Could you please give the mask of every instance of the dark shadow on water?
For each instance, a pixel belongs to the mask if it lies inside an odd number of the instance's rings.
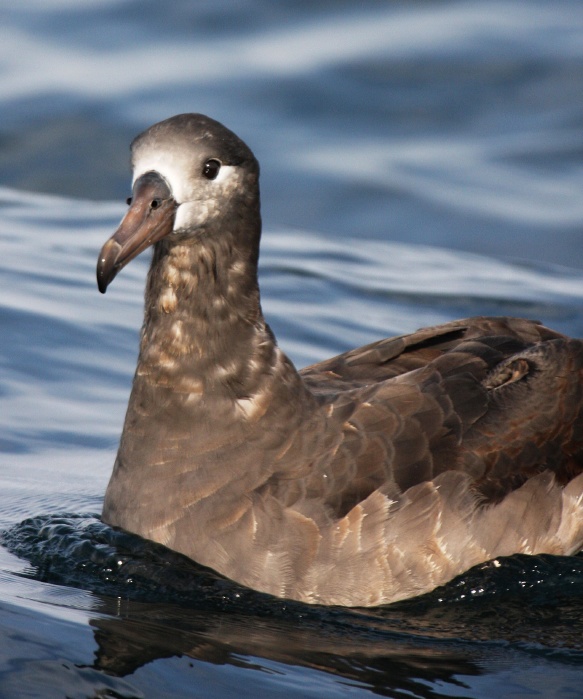
[[[92,516],[65,515],[30,518],[3,533],[0,542],[10,551],[31,563],[23,575],[45,582],[90,591],[95,598],[90,621],[97,646],[93,668],[112,676],[128,678],[146,665],[163,658],[183,658],[272,674],[277,681],[278,668],[294,667],[327,673],[342,682],[384,696],[464,696],[465,681],[485,674],[492,661],[504,665],[513,654],[575,666],[583,662],[583,641],[579,627],[583,609],[583,557],[516,556],[478,567],[428,595],[385,607],[369,609],[326,608],[281,600],[242,587],[161,546],[110,528]]]
[[[252,616],[252,612],[224,614],[195,611],[189,614],[163,604],[134,604],[130,608],[130,619],[98,618],[92,621],[99,650],[96,657],[96,665],[105,671],[121,677],[131,675],[140,667],[158,658],[186,656],[215,665],[226,665],[269,672],[277,672],[275,665],[301,667],[327,673],[373,691],[377,694],[391,696],[397,691],[423,697],[435,696],[429,686],[437,682],[464,685],[455,676],[476,676],[481,672],[471,655],[455,644],[443,646],[406,639],[397,635],[347,628],[326,619],[324,614],[318,621],[311,613],[305,618],[280,617],[273,619]]]

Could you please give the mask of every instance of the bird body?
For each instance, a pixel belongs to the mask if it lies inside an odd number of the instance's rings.
[[[277,344],[261,310],[257,271],[261,227],[257,162],[248,147],[221,124],[201,115],[187,114],[156,124],[133,141],[134,192],[130,208],[115,235],[103,247],[98,264],[98,285],[103,292],[119,270],[146,247],[155,246],[148,278],[139,358],[116,462],[104,501],[103,521],[163,544],[253,589],[312,603],[364,606],[383,604],[427,592],[478,563],[515,552],[571,554],[583,547],[583,345],[532,321],[509,318],[470,318],[379,341],[298,371]]]

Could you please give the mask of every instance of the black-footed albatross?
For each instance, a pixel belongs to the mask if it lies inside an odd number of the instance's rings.
[[[128,262],[149,246],[155,246],[145,293],[145,314],[138,362],[116,462],[105,496],[103,521],[160,543],[252,589],[310,603],[357,606],[381,605],[427,592],[480,562],[515,553],[572,554],[583,547],[583,345],[533,321],[511,318],[475,317],[384,339],[298,371],[278,346],[261,310],[257,274],[260,235],[259,166],[250,149],[225,126],[200,114],[181,114],[151,126],[132,142],[133,192],[125,218],[99,255],[97,278],[101,293]]]

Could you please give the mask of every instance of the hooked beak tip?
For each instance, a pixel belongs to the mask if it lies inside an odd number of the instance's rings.
[[[117,274],[118,268],[118,260],[122,247],[114,238],[110,238],[103,247],[99,255],[96,272],[98,290],[104,295],[108,286]]]
[[[98,275],[97,279],[97,283],[98,289],[100,293],[105,294],[107,289],[108,283],[100,277]]]

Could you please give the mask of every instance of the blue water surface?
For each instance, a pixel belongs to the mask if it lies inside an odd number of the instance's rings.
[[[128,145],[133,136],[154,121],[182,111],[201,111],[222,121],[246,140],[261,161],[264,232],[260,274],[264,310],[284,350],[301,366],[384,336],[476,313],[533,316],[570,335],[583,335],[583,4],[574,1],[421,2],[220,0],[193,2],[32,0],[3,7],[0,33],[0,377],[0,697],[390,697],[583,697],[583,557],[515,557],[479,567],[428,596],[376,610],[325,609],[277,600],[240,587],[168,551],[102,525],[98,514],[115,455],[136,359],[147,253],[123,270],[104,298],[97,291],[94,278],[97,253],[121,217],[129,190]]]

